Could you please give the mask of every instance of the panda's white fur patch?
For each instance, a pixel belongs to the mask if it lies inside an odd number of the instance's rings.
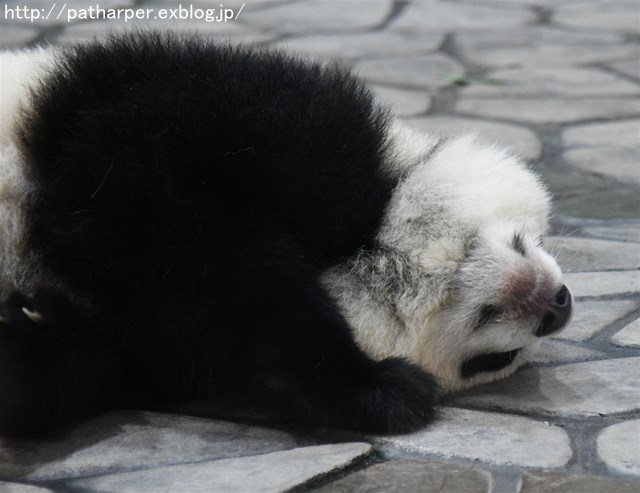
[[[46,74],[54,65],[57,52],[53,49],[35,49],[26,51],[0,53],[0,271],[3,275],[0,279],[0,296],[5,296],[10,289],[24,289],[29,287],[34,277],[33,271],[37,263],[32,259],[25,259],[24,256],[29,254],[23,250],[24,242],[24,201],[32,189],[25,175],[25,161],[17,143],[15,127],[20,118],[21,113],[29,103],[30,91]]]
[[[562,288],[561,271],[553,260],[537,243],[546,230],[550,206],[549,193],[526,165],[504,151],[484,144],[473,136],[438,142],[399,123],[393,127],[387,173],[402,177],[393,195],[377,238],[380,248],[360,255],[326,272],[322,280],[354,328],[354,335],[360,346],[377,360],[392,356],[406,357],[436,375],[444,389],[455,390],[502,377],[514,371],[539,344],[535,332],[541,321],[543,305]],[[482,371],[464,379],[460,372],[464,362],[481,355],[513,351],[518,351],[511,364],[496,371]],[[485,306],[500,306],[500,313],[477,328],[479,313]],[[513,243],[516,236],[523,254],[515,249]]]

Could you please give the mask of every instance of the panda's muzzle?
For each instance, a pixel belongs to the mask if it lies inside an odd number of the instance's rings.
[[[535,332],[535,336],[540,337],[546,336],[558,331],[566,326],[571,316],[572,310],[572,296],[567,288],[564,284],[556,294],[546,305],[542,320]]]

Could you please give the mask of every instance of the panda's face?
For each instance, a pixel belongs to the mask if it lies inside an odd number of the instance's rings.
[[[542,248],[541,239],[513,224],[496,222],[482,226],[475,237],[451,284],[447,299],[428,319],[417,337],[419,342],[413,355],[424,366],[438,376],[446,390],[456,390],[503,377],[512,372],[526,360],[527,354],[536,348],[541,338],[558,332],[568,324],[572,310],[571,295],[562,280],[562,274],[554,259]]]
[[[550,196],[536,175],[524,164],[506,152],[468,137],[438,142],[397,125],[393,132],[392,159],[386,169],[400,176],[378,235],[379,250],[364,253],[325,273],[324,282],[354,329],[354,335],[359,345],[376,360],[392,356],[405,357],[435,375],[444,390],[451,391],[499,379],[515,371],[536,348],[542,338],[558,331],[566,325],[571,315],[571,296],[563,284],[561,271],[555,261],[543,248],[540,241],[548,228]]]

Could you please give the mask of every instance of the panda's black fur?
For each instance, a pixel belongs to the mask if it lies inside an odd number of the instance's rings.
[[[36,435],[58,430],[82,418],[110,408],[145,407],[245,393],[264,388],[291,405],[300,418],[319,424],[380,432],[411,431],[433,420],[437,390],[433,378],[418,367],[398,358],[374,362],[355,343],[349,326],[318,280],[322,270],[371,246],[395,183],[381,172],[389,119],[360,81],[340,69],[298,60],[276,52],[217,45],[199,40],[145,34],[75,47],[62,53],[54,71],[37,84],[17,128],[32,191],[26,204],[25,248],[38,262],[41,278],[33,293],[14,292],[0,307],[0,431],[5,434]]]

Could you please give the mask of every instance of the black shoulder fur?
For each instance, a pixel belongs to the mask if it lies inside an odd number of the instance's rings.
[[[429,374],[398,358],[374,362],[356,346],[344,317],[319,284],[319,274],[328,266],[373,245],[375,234],[394,185],[380,175],[388,118],[360,81],[339,69],[301,61],[276,52],[217,45],[198,40],[146,34],[76,47],[65,53],[55,71],[38,86],[20,128],[21,147],[28,157],[29,176],[35,187],[27,212],[27,247],[38,257],[42,274],[36,293],[15,294],[0,307],[5,322],[0,331],[0,393],[0,428],[5,434],[36,434],[48,432],[105,409],[127,406],[147,407],[268,389],[295,409],[299,416],[317,423],[383,432],[411,430],[432,420],[436,386]],[[26,317],[23,308],[41,315],[40,319]]]

